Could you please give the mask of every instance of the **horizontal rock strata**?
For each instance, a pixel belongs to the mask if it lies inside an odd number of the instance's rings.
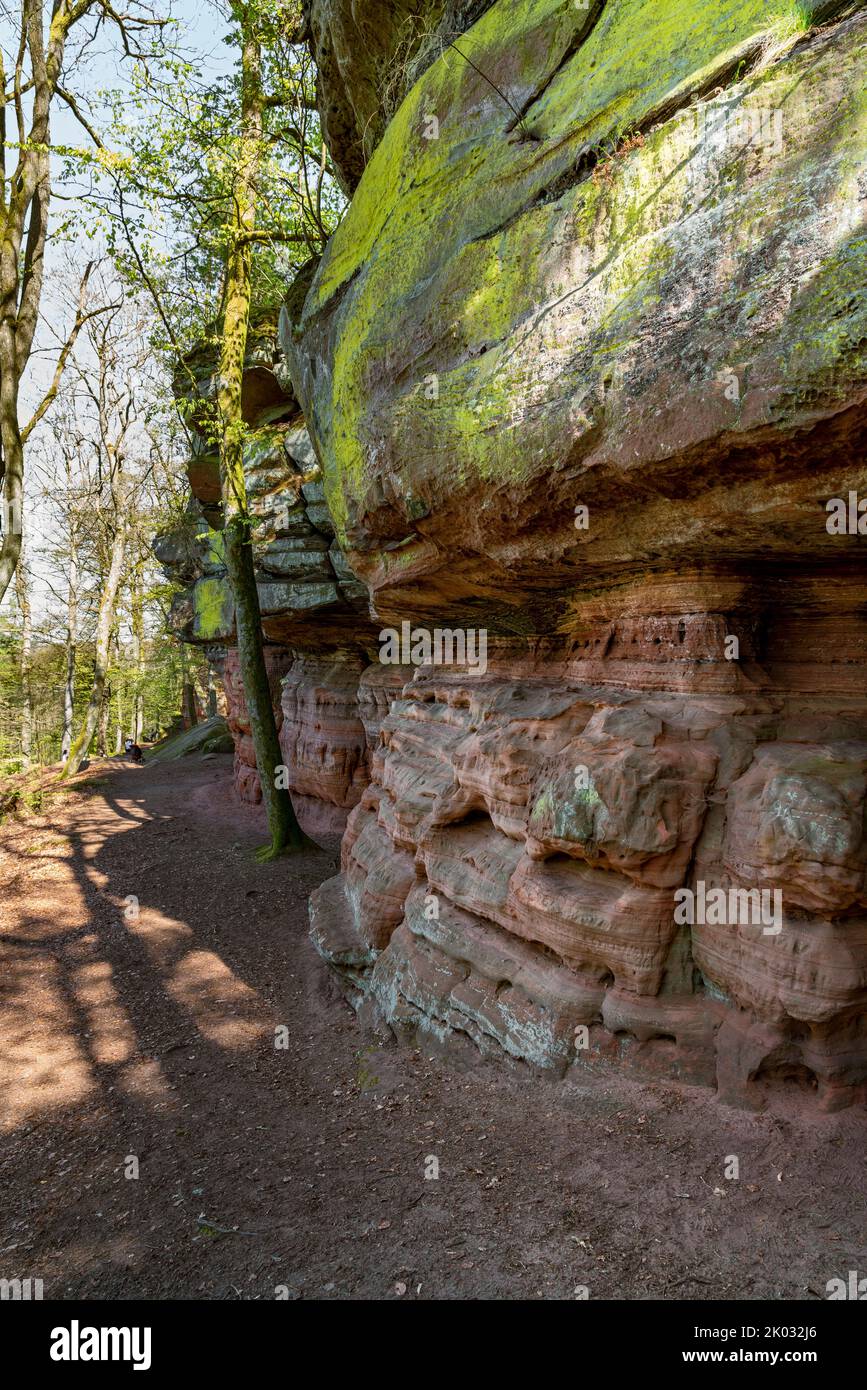
[[[581,8],[560,0],[496,0],[414,83],[366,159],[350,208],[326,250],[302,307],[283,313],[280,336],[318,458],[338,540],[382,627],[484,632],[488,655],[475,669],[422,663],[391,705],[369,759],[372,781],[349,816],[340,875],[313,895],[312,937],[360,1007],[408,1036],[463,1040],[559,1074],[612,1067],[717,1086],[723,1100],[752,1106],[785,1089],[832,1109],[867,1095],[867,935],[865,805],[867,738],[867,416],[865,6],[818,3],[779,10],[727,0],[683,6],[616,0]]]
[[[440,1038],[467,1034],[484,1053],[499,1049],[556,1073],[617,1065],[713,1086],[739,1104],[762,1103],[765,1077],[812,1088],[829,1107],[863,1096],[867,1079],[864,1015],[867,998],[867,841],[864,834],[867,700],[853,696],[844,715],[829,720],[820,697],[793,700],[770,688],[734,694],[637,689],[585,679],[583,659],[560,662],[559,669],[513,655],[478,678],[425,667],[393,702],[372,760],[373,781],[350,816],[339,875],[313,894],[312,938],[359,1003],[363,997],[399,1030]],[[678,922],[676,893],[681,889],[780,893],[781,927],[749,909],[744,922]]]

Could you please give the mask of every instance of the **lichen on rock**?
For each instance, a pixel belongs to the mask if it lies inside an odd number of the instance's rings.
[[[471,1038],[478,1046],[563,1072],[611,1065],[717,1086],[724,1100],[751,1105],[787,1078],[814,1090],[827,1109],[867,1096],[865,550],[858,524],[867,397],[865,7],[857,4],[659,3],[619,0],[580,8],[561,0],[498,0],[412,84],[369,156],[345,218],[330,240],[304,301],[282,315],[280,331],[344,556],[368,589],[378,624],[484,628],[489,652],[483,675],[423,667],[392,703],[369,761],[373,780],[349,818],[341,874],[313,896],[313,939],[358,1001],[410,1036]],[[675,920],[675,893],[735,902],[744,920]],[[826,527],[828,500],[855,497],[855,527]]]

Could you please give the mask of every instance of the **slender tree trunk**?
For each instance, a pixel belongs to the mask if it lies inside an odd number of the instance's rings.
[[[107,681],[102,688],[99,710],[97,742],[97,752],[100,757],[105,757],[107,750],[108,725],[111,711],[112,693],[112,687]]]
[[[208,669],[207,684],[207,715],[208,719],[212,719],[216,717],[218,713],[217,692],[213,677],[213,673],[209,665]]]
[[[126,522],[123,506],[117,509],[117,524],[112,543],[109,573],[102,592],[98,619],[94,670],[90,696],[81,732],[72,744],[62,775],[67,776],[76,773],[85,757],[97,729],[106,683],[110,646],[123,567],[126,538]]]
[[[20,7],[21,39],[13,71],[8,73],[0,59],[0,115],[2,119],[3,187],[0,199],[0,481],[4,500],[0,554],[0,601],[6,593],[20,558],[24,465],[24,444],[34,420],[22,431],[19,421],[19,390],[30,356],[40,310],[51,191],[51,162],[50,109],[63,67],[65,47],[70,29],[90,8],[90,4],[59,0],[45,6],[41,0],[23,0]],[[18,149],[16,168],[6,169],[6,152],[15,148],[6,118],[20,101],[21,83],[25,92],[31,88],[29,131]],[[46,406],[56,393],[56,380],[42,404]],[[57,359],[62,373],[68,347]],[[29,54],[30,80],[26,81],[26,58]]]
[[[194,685],[191,679],[187,678],[184,682],[182,695],[183,713],[184,718],[189,728],[197,727],[198,720]]]
[[[68,758],[73,734],[74,707],[78,617],[78,546],[75,531],[71,527],[70,544],[70,553],[67,596],[67,621],[65,643],[65,674],[63,708],[63,725],[61,743],[61,761],[65,762]]]
[[[20,677],[22,697],[20,735],[20,748],[22,771],[29,771],[32,764],[33,736],[32,648],[32,620],[29,596],[28,578],[22,556],[19,562],[16,575],[16,595],[21,618]]]
[[[188,655],[185,647],[181,644],[182,685],[181,696],[181,715],[186,727],[192,728],[196,726],[198,722],[195,697],[195,689],[189,665]]]
[[[0,548],[0,600],[4,595],[15,572],[21,552],[21,523],[23,499],[23,448],[17,423],[11,416],[12,405],[17,410],[18,386],[10,381],[7,388],[6,375],[2,368],[5,351],[0,345],[0,439],[5,465],[3,480],[2,541]],[[0,344],[4,336],[0,327]]]
[[[244,425],[242,413],[242,384],[251,298],[251,261],[262,150],[263,92],[261,78],[261,52],[247,7],[237,4],[233,10],[242,28],[242,147],[234,190],[232,231],[226,271],[217,400],[220,435],[220,465],[226,564],[234,599],[239,665],[272,843],[259,854],[262,859],[309,844],[300,829],[288,791],[277,783],[277,769],[282,762],[264,655],[259,604],[254,569],[251,527],[243,467]]]
[[[123,700],[124,690],[122,682],[118,681],[115,700],[115,753],[118,754],[123,750],[124,738]]]
[[[0,254],[0,476],[3,482],[2,543],[0,550],[0,601],[4,595],[13,577],[20,558],[22,543],[24,448],[19,421],[20,361],[17,338],[17,323],[20,276],[21,230],[17,225],[10,236],[11,208],[2,226],[3,238]]]
[[[132,582],[131,609],[132,649],[133,672],[131,734],[137,744],[141,742],[143,727],[143,668],[142,664],[143,646],[143,605],[139,575],[135,572]]]
[[[24,469],[24,442],[19,421],[19,394],[23,371],[30,356],[41,294],[50,195],[49,108],[62,53],[50,45],[47,65],[42,30],[42,6],[35,0],[25,0],[21,8],[22,34],[30,54],[34,83],[31,132],[26,147],[20,151],[17,168],[5,186],[0,223],[0,476],[3,482],[3,530],[0,551],[0,600],[4,597],[20,559]],[[7,141],[4,79],[3,140]]]

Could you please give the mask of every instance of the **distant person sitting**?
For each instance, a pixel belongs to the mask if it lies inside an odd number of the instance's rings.
[[[144,760],[142,750],[132,737],[125,739],[124,749],[126,755],[136,763],[140,763]]]

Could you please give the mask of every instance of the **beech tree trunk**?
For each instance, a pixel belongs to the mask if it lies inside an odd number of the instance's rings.
[[[264,99],[261,76],[261,52],[247,7],[238,4],[233,9],[242,29],[242,149],[234,188],[233,219],[226,271],[217,400],[220,441],[220,466],[226,565],[234,599],[239,665],[272,843],[259,856],[264,859],[286,851],[297,851],[308,843],[299,826],[288,790],[276,784],[282,760],[266,668],[253,557],[251,518],[248,510],[243,465],[244,423],[242,413],[242,385],[251,299],[251,258],[256,226],[256,205],[262,155],[262,118]]]
[[[18,44],[11,42],[14,66],[8,73],[0,55],[0,119],[2,123],[3,189],[0,201],[0,483],[2,487],[2,530],[0,534],[0,601],[10,584],[20,559],[25,442],[34,424],[49,406],[79,329],[81,313],[58,358],[54,380],[29,424],[22,429],[19,420],[19,397],[22,378],[29,361],[40,310],[51,192],[50,109],[59,83],[69,31],[92,6],[82,0],[58,0],[48,7],[39,0],[20,0]],[[29,122],[25,123],[21,92],[31,88]],[[6,168],[7,151],[18,150],[15,168]],[[12,118],[17,116],[19,143],[14,143]],[[29,81],[24,64],[28,54],[30,63]],[[14,12],[4,16],[14,23]]]
[[[104,757],[107,751],[108,728],[113,692],[107,680],[102,689],[99,710],[97,744],[97,751],[99,756]],[[111,652],[111,642],[108,650]]]
[[[141,742],[143,726],[143,693],[142,689],[143,675],[143,608],[140,579],[137,573],[133,576],[131,599],[131,613],[133,676],[131,711],[131,735],[137,744]]]
[[[32,764],[33,726],[32,671],[32,623],[28,579],[22,554],[16,576],[16,595],[21,618],[21,641],[19,671],[21,687],[20,751],[22,771],[29,771]]]
[[[123,690],[123,686],[119,685],[115,698],[115,753],[118,754],[123,751],[125,732],[124,719]]]
[[[195,688],[192,680],[188,678],[184,681],[182,698],[183,712],[185,720],[190,728],[196,727],[198,722],[195,694]]]
[[[77,537],[73,529],[70,536],[70,551],[67,594],[67,620],[65,640],[65,674],[63,700],[63,722],[61,742],[61,761],[64,762],[68,759],[73,733],[78,615],[78,556]]]
[[[109,572],[101,597],[98,617],[94,671],[90,695],[82,729],[72,744],[63,771],[64,777],[78,772],[96,732],[105,691],[111,640],[114,626],[118,595],[123,571],[126,536],[126,522],[122,506],[117,512],[117,523],[112,542]]]

